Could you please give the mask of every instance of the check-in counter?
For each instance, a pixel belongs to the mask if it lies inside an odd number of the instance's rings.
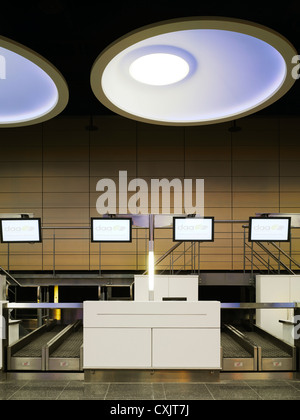
[[[220,370],[220,302],[211,301],[183,302],[174,301],[168,302],[143,302],[89,301],[84,303],[84,352],[83,369],[201,369]]]

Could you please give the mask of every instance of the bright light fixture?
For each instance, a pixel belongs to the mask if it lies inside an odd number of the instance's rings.
[[[154,265],[155,267],[154,258],[154,253],[153,251],[149,251],[148,269],[149,290],[150,292],[154,291]]]
[[[0,127],[13,127],[29,125],[39,123],[47,120],[59,114],[67,105],[69,96],[67,84],[62,76],[54,66],[38,54],[31,50],[13,41],[6,38],[0,37]]]
[[[99,101],[116,113],[142,122],[165,125],[194,125],[209,124],[231,120],[254,113],[268,106],[283,96],[292,86],[295,81],[292,76],[292,59],[297,53],[294,47],[279,34],[265,27],[246,21],[213,17],[174,20],[162,22],[139,29],[116,41],[98,56],[91,71],[91,87]],[[155,72],[151,69],[147,76],[144,68],[150,69],[149,60],[168,57],[180,62],[179,76],[168,80],[159,69],[160,65],[155,65],[159,82],[149,79]],[[179,65],[171,66],[173,70],[179,70]],[[174,77],[167,70],[167,77]]]
[[[180,81],[186,77],[189,72],[189,65],[184,59],[174,54],[158,53],[153,53],[138,58],[129,66],[129,72],[134,79],[142,83],[157,86],[162,86],[172,84]]]

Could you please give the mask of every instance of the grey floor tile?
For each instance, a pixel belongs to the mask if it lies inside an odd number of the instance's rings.
[[[0,400],[6,400],[10,398],[18,391],[28,382],[26,381],[22,382],[6,382],[0,383]]]
[[[212,395],[205,384],[185,383],[176,384],[174,383],[165,383],[164,386],[167,401],[168,400],[212,400],[213,396]]]
[[[111,383],[106,396],[105,399],[109,400],[116,399],[133,399],[150,400],[154,399],[154,389],[153,384],[134,383]]]
[[[290,382],[289,382],[291,386],[300,391],[300,381],[292,381]]]
[[[261,399],[266,400],[300,400],[300,390],[294,387],[290,382],[280,381],[265,381],[262,380],[258,381],[247,381],[247,384],[259,395]]]
[[[257,392],[253,389],[246,383],[231,383],[229,384],[207,384],[207,387],[215,400],[259,400],[261,399]]]
[[[153,390],[153,399],[156,400],[166,400],[166,396],[164,387],[162,383],[154,383],[152,384]]]
[[[14,393],[10,399],[17,400],[48,400],[48,399],[52,400],[57,399],[64,389],[67,386],[68,382],[60,381],[49,381],[45,382],[35,381],[31,381],[22,386],[19,390]]]
[[[62,391],[58,398],[60,400],[76,400],[99,399],[104,399],[107,393],[109,387],[109,383],[94,383],[96,384],[85,383],[81,381],[71,381]]]
[[[300,400],[300,381],[293,381],[277,380],[229,381],[217,383],[212,382],[204,383],[88,383],[79,380],[65,381],[21,381],[4,381],[0,382],[0,400],[113,400],[215,400],[253,400],[257,399],[266,400]]]

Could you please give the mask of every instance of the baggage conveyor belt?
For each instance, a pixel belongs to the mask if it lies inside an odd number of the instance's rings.
[[[77,321],[76,323],[67,326],[61,325],[56,325],[56,323],[45,324],[7,348],[7,366],[9,371],[19,370],[40,371],[72,370],[77,371],[82,370],[83,340],[83,332],[81,322]]]
[[[48,331],[44,333],[40,336],[35,339],[15,353],[13,355],[14,358],[24,358],[28,357],[37,358],[41,358],[42,356],[42,350],[46,343],[50,340],[62,330],[64,328],[61,326],[56,326],[50,331]]]
[[[7,347],[7,367],[9,371],[83,371],[83,329],[81,320],[66,326],[54,323],[46,324]],[[296,348],[269,334],[255,325],[250,325],[246,327],[227,325],[223,325],[221,335],[221,359],[223,371],[296,371]]]
[[[257,363],[258,351],[257,347],[250,342],[241,334],[233,327],[229,325],[225,325],[221,333],[221,354],[222,370],[227,371],[257,371]]]
[[[83,370],[83,328],[81,323],[79,321],[68,326],[58,335],[48,342],[44,349],[46,365],[46,370],[51,371],[79,371]]]
[[[238,331],[249,341],[258,348],[258,371],[292,371],[296,370],[296,348],[293,346],[277,338],[255,325],[247,327],[238,327]]]
[[[221,334],[221,347],[222,367],[223,371],[296,371],[296,348],[293,346],[273,336],[255,325],[244,327],[235,327],[231,325],[224,325]]]
[[[21,339],[7,348],[7,356],[8,370],[25,370],[36,371],[45,370],[45,364],[43,354],[43,348],[49,340],[50,340],[63,330],[64,326],[58,325],[55,323],[49,323],[51,324],[46,324],[38,328]]]

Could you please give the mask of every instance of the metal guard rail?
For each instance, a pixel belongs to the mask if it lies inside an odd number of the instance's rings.
[[[262,249],[272,258],[288,272],[293,275],[295,275],[295,274],[291,268],[290,268],[280,260],[280,255],[279,258],[275,255],[260,242],[256,240],[256,244]],[[266,262],[261,255],[258,257],[259,254],[253,249],[253,245],[252,244],[252,249],[246,242],[246,238],[245,229],[249,229],[249,225],[243,225],[244,233],[244,272],[245,270],[245,260],[248,259],[253,267],[254,264],[252,260],[251,262],[246,256],[246,246],[252,250],[253,256],[253,257],[257,258],[262,264],[262,262],[260,258],[264,261],[263,266]],[[272,241],[267,242],[280,252],[280,254],[283,254],[288,260],[299,268],[300,268],[300,264],[290,255],[287,253],[280,247],[275,243]]]
[[[22,287],[22,285],[9,273],[2,267],[0,265],[0,270],[15,283],[19,286]],[[7,280],[6,278],[7,283],[9,283]],[[8,284],[10,285],[12,284]]]
[[[293,258],[283,250],[276,244],[273,242],[270,243],[278,250],[294,264],[299,268],[300,268],[300,264]]]
[[[279,264],[284,267],[284,269],[288,272],[293,275],[295,275],[294,271],[292,270],[278,258],[269,250],[263,244],[259,242],[257,242],[257,245],[262,249],[270,256]],[[280,249],[279,246],[278,249]]]

